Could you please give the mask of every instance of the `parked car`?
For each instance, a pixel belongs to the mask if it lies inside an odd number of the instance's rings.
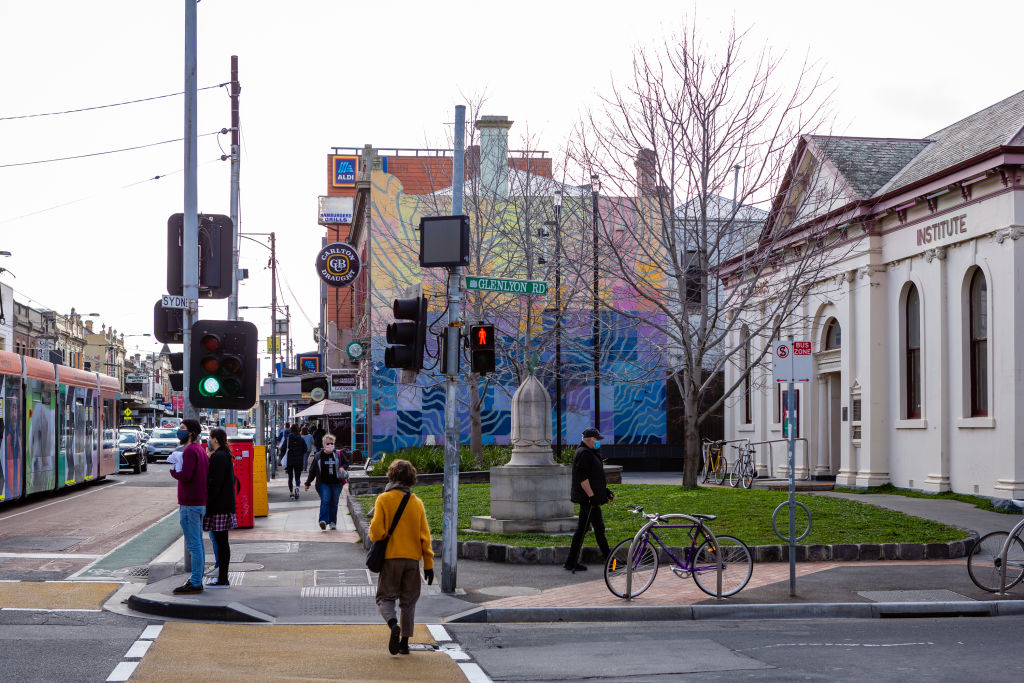
[[[176,428],[156,428],[147,444],[146,454],[150,462],[155,462],[166,459],[179,445]]]
[[[117,445],[118,453],[118,470],[129,467],[137,474],[147,470],[147,459],[137,432],[131,430],[120,432]]]

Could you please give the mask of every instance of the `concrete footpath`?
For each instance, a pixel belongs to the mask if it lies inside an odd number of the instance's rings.
[[[756,563],[749,585],[735,596],[720,601],[703,593],[689,577],[678,578],[663,565],[650,589],[629,602],[614,596],[605,585],[601,565],[573,575],[557,565],[515,565],[459,559],[456,593],[442,594],[437,583],[424,587],[416,612],[417,623],[452,621],[597,621],[730,618],[886,617],[931,614],[938,616],[1024,614],[1024,587],[1001,597],[978,589],[969,579],[965,559],[920,561],[798,562],[795,597],[790,595],[789,563]],[[294,624],[376,624],[381,622],[374,600],[376,575],[364,569],[365,554],[343,500],[337,531],[321,531],[317,524],[319,500],[314,491],[304,492],[297,502],[289,499],[285,482],[279,478],[269,484],[270,517],[257,518],[255,529],[231,531],[230,589],[210,589],[199,595],[175,596],[171,591],[187,579],[181,564],[183,550],[180,538],[149,566],[149,583],[136,586],[127,603],[113,608],[173,619]],[[956,501],[915,499],[898,496],[828,493],[819,495],[844,496],[979,532],[1011,528],[1020,517],[987,512]],[[626,483],[675,483],[678,474],[626,474]],[[212,551],[207,538],[208,575],[212,575]],[[434,568],[440,578],[440,562]]]

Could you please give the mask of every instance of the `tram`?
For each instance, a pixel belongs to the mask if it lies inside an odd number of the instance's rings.
[[[113,430],[116,424],[115,408],[120,384],[113,377],[59,365],[9,352],[0,351],[0,504],[35,494],[77,485],[102,478],[117,471],[117,443],[103,440],[104,429]]]

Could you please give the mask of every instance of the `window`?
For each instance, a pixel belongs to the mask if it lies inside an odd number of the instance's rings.
[[[750,363],[751,358],[750,345],[750,336],[748,328],[744,326],[741,331],[743,346],[743,368],[747,373],[743,381],[744,401],[744,424],[752,424],[752,413]]]
[[[688,250],[683,253],[682,263],[685,274],[684,278],[685,290],[685,300],[687,304],[700,304],[701,300],[702,279],[701,274],[701,266],[697,251],[693,250]]]
[[[975,269],[969,288],[969,347],[971,416],[987,416],[989,412],[988,400],[987,355],[987,285],[984,275],[980,269]]]
[[[906,332],[905,351],[906,375],[906,418],[911,419],[921,418],[921,385],[920,362],[921,345],[920,336],[920,300],[916,286],[912,284],[908,288],[905,306],[905,328]]]
[[[831,318],[826,324],[824,344],[825,350],[828,350],[841,348],[841,329],[839,323],[835,318]]]

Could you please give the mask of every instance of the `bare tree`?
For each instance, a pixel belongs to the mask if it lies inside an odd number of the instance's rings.
[[[819,221],[846,201],[833,175],[811,155],[792,156],[795,144],[826,125],[828,94],[816,65],[804,61],[793,77],[787,78],[780,60],[766,49],[747,51],[745,34],[731,30],[717,51],[708,50],[692,25],[656,50],[637,50],[629,82],[612,86],[601,107],[584,117],[571,144],[571,156],[582,172],[600,174],[604,196],[600,226],[602,277],[619,285],[604,287],[600,305],[616,317],[653,329],[662,375],[676,386],[683,403],[684,464],[682,486],[695,487],[700,461],[700,427],[739,389],[749,390],[752,369],[765,359],[770,343],[782,327],[792,324],[811,283],[822,280],[841,257],[841,235],[822,232]],[[737,379],[713,397],[714,380],[730,362],[740,368]],[[762,220],[751,207],[765,205]]]

